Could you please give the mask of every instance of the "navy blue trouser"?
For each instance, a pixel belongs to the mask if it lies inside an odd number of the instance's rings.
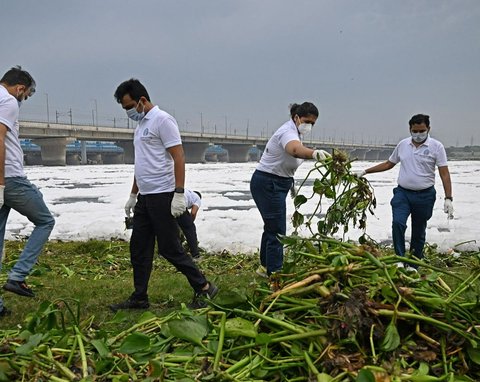
[[[173,265],[179,271],[184,274],[194,290],[198,293],[208,282],[190,256],[184,252],[180,242],[177,222],[171,214],[171,203],[174,192],[169,193],[163,193],[143,195],[139,194],[134,211],[133,229],[130,244],[131,263],[133,267],[134,291],[131,297],[137,300],[148,300],[147,290],[152,268],[155,244],[156,240],[159,253]]]
[[[256,170],[252,176],[250,184],[251,193],[262,217],[264,224],[264,230],[262,236],[260,250],[260,260],[262,265],[266,267],[268,274],[282,270],[283,264],[283,244],[278,239],[278,235],[286,235],[286,197],[293,183],[293,178],[282,177]]]
[[[426,233],[427,221],[431,218],[436,197],[436,192],[433,186],[423,190],[417,191],[409,190],[399,186],[393,189],[393,195],[391,202],[393,216],[392,225],[392,232],[394,248],[397,255],[401,256],[405,256],[405,233],[407,226],[407,219],[411,215],[411,230],[410,253],[418,258],[423,258],[423,250],[426,239]]]

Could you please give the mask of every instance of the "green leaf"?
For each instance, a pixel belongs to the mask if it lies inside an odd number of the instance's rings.
[[[248,301],[247,294],[246,296],[245,290],[241,290],[237,288],[230,289],[224,290],[216,297],[216,303],[222,306],[227,307],[237,307],[243,304]]]
[[[186,318],[182,320],[173,320],[167,323],[169,333],[173,336],[181,339],[186,340],[195,344],[202,345],[202,339],[209,333],[208,326],[208,322],[206,316],[202,315],[203,316],[195,316]]]
[[[120,346],[118,350],[120,353],[131,354],[136,353],[142,351],[146,349],[150,346],[150,338],[144,334],[136,332],[126,337]]]
[[[302,205],[306,203],[308,199],[303,195],[299,194],[300,195],[295,196],[294,200],[294,204],[295,208],[299,208]]]
[[[392,351],[396,349],[400,344],[400,337],[396,326],[393,320],[392,320],[385,330],[385,335],[381,345],[382,350],[385,351]]]
[[[325,373],[319,373],[317,376],[317,382],[329,382],[333,380],[334,378],[329,375]]]
[[[160,377],[162,376],[165,369],[165,368],[160,361],[151,359],[149,360],[150,370],[150,376],[156,378]]]
[[[473,346],[468,346],[467,349],[467,354],[471,361],[478,365],[480,365],[480,349],[476,348],[471,347]]]
[[[225,334],[230,337],[237,337],[241,336],[245,337],[256,338],[257,334],[257,330],[254,324],[247,320],[240,317],[235,317],[237,318],[228,319],[225,324]]]
[[[26,343],[20,346],[16,349],[16,353],[20,355],[27,355],[37,346],[38,346],[41,341],[43,337],[43,333],[39,333],[37,334],[31,335]]]
[[[361,369],[355,381],[358,382],[375,382],[375,377],[373,373],[370,370],[366,369]]]
[[[105,342],[105,341],[99,339],[95,339],[91,341],[92,345],[94,346],[98,353],[99,353],[100,357],[105,358],[109,356],[110,354],[110,352]]]
[[[258,334],[255,340],[256,344],[261,345],[267,344],[271,342],[272,340],[271,336],[266,333],[262,333]]]
[[[304,217],[302,214],[297,211],[295,211],[292,217],[292,222],[294,227],[298,227],[302,225],[304,221]]]

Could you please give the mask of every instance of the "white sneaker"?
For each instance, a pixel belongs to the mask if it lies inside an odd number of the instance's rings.
[[[262,265],[258,265],[260,266],[256,269],[255,273],[259,276],[264,278],[268,278],[267,272],[266,268]]]

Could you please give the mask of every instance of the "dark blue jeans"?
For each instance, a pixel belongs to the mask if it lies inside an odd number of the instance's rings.
[[[423,258],[423,250],[426,238],[426,233],[427,221],[431,218],[436,197],[436,192],[433,186],[424,190],[416,191],[406,189],[399,186],[393,189],[393,195],[391,202],[393,216],[392,227],[392,232],[394,248],[397,255],[401,256],[405,256],[405,233],[407,226],[407,219],[411,215],[411,230],[410,253],[418,258]]]
[[[260,260],[262,265],[266,267],[268,274],[282,270],[283,265],[283,244],[278,239],[278,235],[286,235],[286,197],[293,183],[293,178],[288,178],[282,177],[256,170],[253,175],[250,184],[251,193],[264,222],[264,230],[262,236],[260,250]]]

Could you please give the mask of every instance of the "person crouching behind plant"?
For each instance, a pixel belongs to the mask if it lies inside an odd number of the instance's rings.
[[[251,178],[250,187],[251,193],[264,222],[264,228],[261,240],[260,253],[260,266],[256,273],[270,277],[272,289],[278,289],[278,272],[283,268],[283,246],[279,239],[279,235],[286,235],[286,197],[294,182],[293,177],[297,169],[306,159],[324,160],[331,155],[323,150],[316,150],[306,147],[302,143],[303,137],[310,132],[318,117],[319,111],[313,103],[305,102],[300,105],[294,103],[290,109],[291,118],[278,129],[269,140],[256,169]]]

